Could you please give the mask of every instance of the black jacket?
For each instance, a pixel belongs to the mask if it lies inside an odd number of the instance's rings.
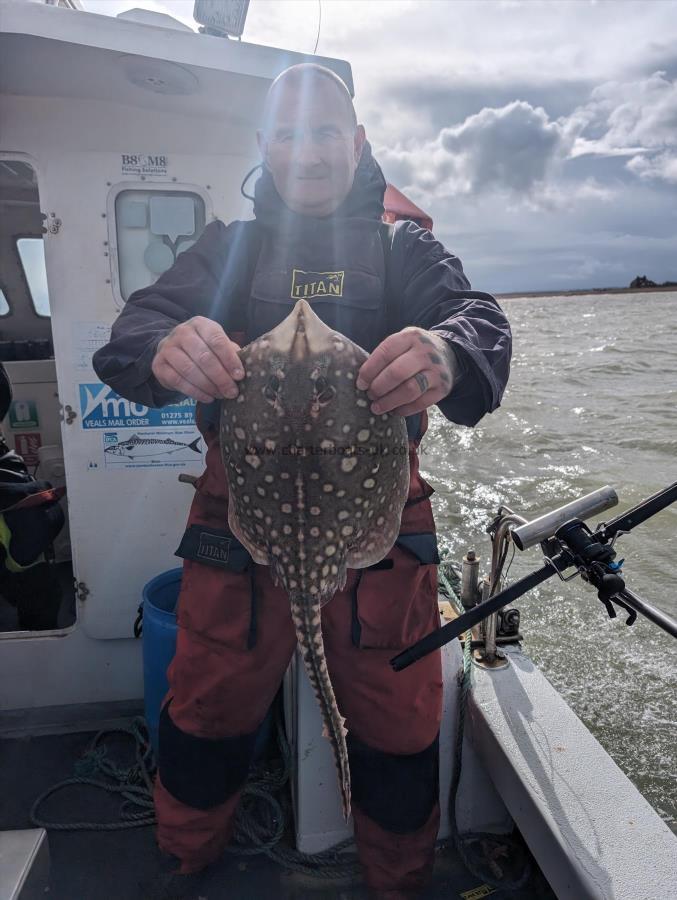
[[[284,205],[274,186],[270,173],[264,170],[255,187],[255,224],[236,221],[226,225],[218,219],[208,224],[194,246],[179,255],[175,263],[154,284],[133,293],[113,326],[110,342],[95,353],[92,362],[99,378],[123,397],[155,408],[179,400],[181,395],[163,388],[152,375],[151,365],[159,340],[178,324],[200,314],[220,322],[226,331],[247,330],[242,315],[261,265],[258,261],[261,242],[295,243],[308,254],[309,241],[321,246],[339,243],[372,221],[375,230],[382,217],[385,180],[366,143],[350,193],[332,216],[319,220],[295,214]],[[437,404],[446,417],[455,422],[471,426],[498,407],[508,379],[511,353],[511,332],[507,319],[495,299],[488,294],[472,291],[459,259],[445,249],[430,233],[409,220],[396,223],[389,254],[380,257],[381,279],[395,295],[394,331],[412,325],[436,331],[454,346],[462,371],[449,397]],[[360,322],[354,322],[343,332],[368,350],[374,349],[360,340]],[[319,303],[317,313],[325,319]]]

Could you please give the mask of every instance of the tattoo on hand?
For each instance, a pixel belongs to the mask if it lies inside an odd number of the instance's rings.
[[[428,389],[428,381],[427,377],[423,372],[419,372],[414,376],[422,394],[426,393]]]
[[[448,394],[452,386],[452,375],[455,370],[454,365],[455,360],[452,349],[444,339],[435,334],[419,333],[418,337],[421,343],[434,349],[426,351],[428,358],[436,370],[440,382]],[[429,379],[422,371],[415,376],[417,382],[423,395],[429,388]]]

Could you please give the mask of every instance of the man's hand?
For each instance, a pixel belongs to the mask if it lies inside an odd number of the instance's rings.
[[[415,327],[408,327],[390,336],[378,345],[361,367],[356,383],[359,390],[367,389],[368,396],[373,401],[371,408],[374,413],[393,412],[404,416],[418,413],[442,399],[450,392],[458,370],[458,363],[453,349],[443,338],[433,332]]]
[[[178,391],[194,399],[207,403],[224,396],[231,399],[238,395],[237,381],[244,377],[244,371],[237,353],[240,347],[229,339],[222,327],[214,321],[205,317],[197,316],[177,326],[159,342],[152,364],[152,372],[160,384],[165,388]]]

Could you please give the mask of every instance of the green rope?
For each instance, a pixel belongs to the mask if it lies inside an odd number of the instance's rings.
[[[152,755],[144,719],[135,718],[130,727],[97,733],[88,750],[74,765],[75,776],[60,782],[43,792],[32,805],[30,816],[32,823],[38,827],[59,831],[80,830],[110,831],[152,825],[155,821],[152,797]],[[63,789],[75,785],[87,785],[107,792],[121,795],[124,799],[120,809],[120,822],[84,822],[56,823],[42,819],[38,814],[38,809],[47,798]],[[134,739],[135,763],[127,768],[119,767],[107,757],[107,749],[101,741],[114,734],[121,734]]]
[[[459,705],[454,766],[449,801],[449,811],[450,825],[454,845],[466,868],[479,879],[492,887],[508,891],[520,890],[528,881],[532,873],[531,861],[526,857],[522,874],[515,880],[510,880],[499,874],[501,870],[495,861],[490,860],[489,864],[497,873],[497,877],[488,874],[480,868],[469,853],[470,845],[479,844],[487,851],[487,845],[492,845],[497,854],[508,852],[519,853],[522,849],[512,835],[499,835],[489,832],[473,832],[459,833],[456,817],[456,803],[461,775],[465,718],[468,695],[472,686],[472,662],[471,635],[467,631],[463,652],[463,675]],[[460,616],[465,612],[460,599],[460,577],[451,562],[443,560],[438,569],[438,575],[443,594],[447,596]]]
[[[110,831],[154,825],[153,776],[155,768],[146,723],[141,717],[134,719],[130,727],[97,733],[85,755],[74,764],[74,776],[57,783],[42,793],[31,806],[30,819],[35,826],[55,831]],[[285,792],[291,771],[291,752],[285,734],[278,702],[276,709],[276,730],[281,762],[254,764],[244,788],[235,818],[233,839],[226,851],[239,855],[263,854],[287,869],[318,877],[343,878],[355,876],[361,871],[355,854],[342,852],[353,842],[351,838],[317,854],[307,854],[280,846],[290,814]],[[45,800],[62,789],[83,785],[121,796],[124,800],[120,808],[118,822],[54,822],[44,818],[37,813]],[[130,767],[118,766],[109,756],[105,741],[116,734],[130,738],[134,741],[135,761]]]

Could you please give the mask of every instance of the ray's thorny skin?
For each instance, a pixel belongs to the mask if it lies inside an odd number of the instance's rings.
[[[259,564],[270,565],[272,577],[289,594],[292,618],[308,676],[319,703],[326,735],[333,746],[346,819],[350,809],[350,781],[344,721],[338,709],[325,660],[321,626],[321,607],[346,584],[347,568],[365,568],[383,559],[395,543],[409,486],[406,424],[402,416],[372,413],[366,392],[356,389],[357,374],[368,354],[342,335],[324,325],[305,300],[300,300],[283,323],[239,351],[246,372],[237,399],[222,401],[220,440],[229,486],[229,527]]]

